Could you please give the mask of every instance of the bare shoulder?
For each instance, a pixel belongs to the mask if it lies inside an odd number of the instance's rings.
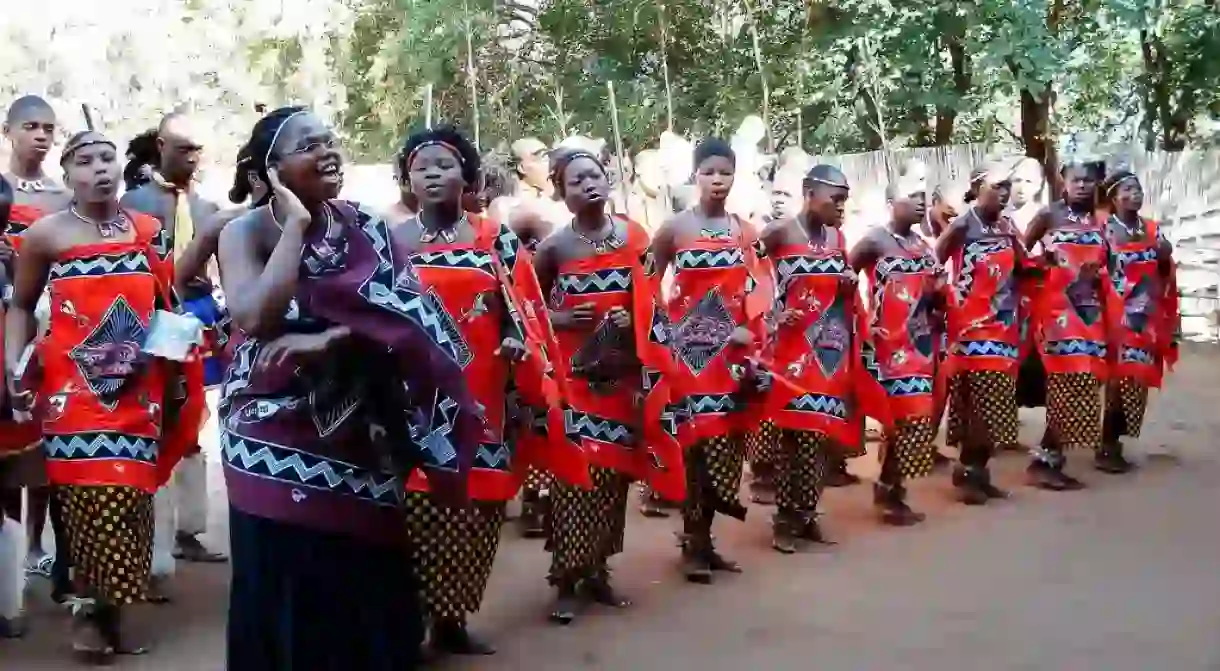
[[[22,248],[27,252],[32,249],[48,251],[53,249],[56,236],[63,231],[65,226],[71,226],[75,217],[65,209],[42,217],[29,226],[21,235],[22,241]]]
[[[139,211],[146,211],[152,206],[152,201],[149,184],[145,184],[126,192],[120,198],[120,203],[123,207]]]
[[[776,242],[781,242],[789,229],[796,224],[796,220],[792,218],[774,219],[766,225],[759,237],[765,242],[769,241]]]
[[[257,245],[263,236],[268,225],[267,217],[262,216],[261,207],[241,213],[226,223],[221,233],[221,241],[227,240],[238,243],[244,246]]]

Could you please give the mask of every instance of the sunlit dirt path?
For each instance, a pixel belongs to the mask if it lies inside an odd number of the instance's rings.
[[[1021,486],[1023,458],[1013,453],[1000,459],[1000,483],[1015,490],[1012,501],[970,510],[950,500],[946,474],[915,485],[912,504],[929,514],[928,523],[912,529],[888,530],[873,522],[867,486],[829,493],[825,529],[841,545],[807,554],[781,557],[767,548],[769,510],[755,506],[744,524],[728,521],[716,529],[722,549],[747,567],[745,575],[722,578],[713,586],[687,585],[677,575],[676,520],[650,520],[631,514],[627,552],[615,562],[617,583],[637,603],[625,612],[592,609],[569,628],[556,628],[545,621],[550,595],[544,581],[548,558],[537,541],[521,540],[507,531],[485,607],[473,623],[501,647],[497,656],[440,664],[445,669],[513,670],[608,669],[628,671],[743,670],[944,671],[960,669],[1066,671],[1220,671],[1220,460],[1215,447],[1220,431],[1220,351],[1191,348],[1164,393],[1154,401],[1145,435],[1131,450],[1145,465],[1131,477],[1102,476],[1079,454],[1070,466],[1092,486],[1087,491],[1052,494]],[[166,671],[221,671],[227,569],[191,566],[179,571],[172,606],[141,607],[135,623],[158,647],[149,658],[121,661],[118,668]],[[21,642],[0,642],[0,671],[73,668],[66,645],[67,617],[49,606],[42,584],[33,598],[33,636]],[[217,470],[211,542],[224,544],[224,503]],[[1022,438],[1033,442],[1042,430],[1040,414],[1023,417]],[[860,459],[852,468],[868,477],[869,462]]]

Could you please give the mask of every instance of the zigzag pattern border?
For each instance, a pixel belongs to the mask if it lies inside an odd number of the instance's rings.
[[[964,356],[997,356],[1012,359],[1019,358],[1020,351],[1017,346],[1001,341],[983,340],[981,341],[967,341],[955,343],[953,353]]]
[[[882,380],[881,383],[889,396],[907,396],[931,394],[933,390],[933,382],[931,378],[920,376],[911,376],[907,377],[886,380]]]
[[[289,450],[281,446],[237,435],[222,429],[220,443],[222,455],[228,465],[244,472],[290,484],[310,487],[351,495],[378,503],[396,505],[402,501],[402,483],[399,478],[340,462],[334,462],[318,455]],[[311,465],[306,463],[306,456],[317,461]],[[278,457],[275,452],[289,452],[286,456]],[[324,486],[316,481],[319,477],[325,482]],[[262,466],[265,471],[255,470],[255,466]],[[296,478],[281,477],[289,473]],[[380,480],[375,475],[382,475]]]
[[[847,419],[847,406],[844,400],[832,396],[821,394],[804,394],[791,400],[785,408],[789,410],[828,415],[840,419]]]
[[[566,408],[564,413],[565,433],[569,436],[578,436],[629,447],[634,444],[634,431],[627,425],[616,421],[600,417],[570,408]]]
[[[679,269],[693,269],[724,268],[744,265],[744,255],[741,249],[733,249],[713,251],[707,250],[685,250],[678,253],[675,258],[675,266]]]
[[[1087,356],[1103,358],[1107,355],[1108,347],[1104,342],[1081,339],[1066,339],[1046,342],[1046,353],[1055,356]]]
[[[492,255],[486,252],[475,250],[463,250],[459,251],[421,252],[412,255],[412,263],[416,266],[432,266],[448,268],[465,268],[481,270],[491,273],[493,266]]]
[[[601,293],[620,291],[627,291],[631,289],[631,276],[630,269],[622,268],[609,268],[586,274],[565,274],[560,276],[556,285],[563,293],[572,294]]]
[[[76,434],[46,435],[44,444],[48,457],[58,459],[104,459],[108,458],[127,459],[149,463],[155,463],[159,445],[158,441],[138,436],[106,432],[92,432]],[[109,453],[99,455],[103,450]]]
[[[50,269],[49,276],[51,280],[76,277],[106,275],[111,274],[120,274],[143,273],[151,273],[151,266],[144,252],[134,251],[120,255],[105,255],[87,258],[80,258],[53,264]]]
[[[797,275],[817,275],[840,274],[846,271],[847,267],[846,261],[840,253],[835,255],[822,258],[815,258],[806,256],[788,257],[780,258],[776,264],[776,273],[782,283],[790,277]]]

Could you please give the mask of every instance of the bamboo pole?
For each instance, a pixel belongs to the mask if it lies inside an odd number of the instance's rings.
[[[473,45],[471,21],[467,0],[463,0],[463,7],[465,18],[465,35],[467,51],[467,74],[469,85],[471,101],[471,109],[473,125],[474,144],[477,150],[480,146],[480,119],[478,99],[477,77],[475,69],[473,54]]]
[[[620,127],[613,81],[608,79],[607,83],[608,95],[611,111],[612,128],[614,137],[616,151],[619,161],[620,187],[622,192],[624,212],[630,218],[629,205],[629,194],[624,174],[626,165]]]
[[[749,16],[749,22],[753,53],[755,62],[760,78],[763,96],[762,115],[765,127],[765,134],[769,153],[774,151],[770,120],[770,94],[768,81],[764,68],[759,34],[757,24],[757,17],[752,0],[743,0]]]
[[[426,86],[425,91],[425,125],[427,129],[431,129],[433,125],[433,85],[430,81]]]
[[[665,5],[663,0],[657,0],[661,38],[661,59],[667,106],[667,129],[672,132],[674,127],[673,97],[668,62],[668,37]]]

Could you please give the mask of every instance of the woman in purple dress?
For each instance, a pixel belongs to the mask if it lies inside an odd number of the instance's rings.
[[[267,115],[255,127],[248,146],[253,168],[273,190],[249,212],[226,226],[221,234],[218,255],[234,328],[234,347],[220,406],[221,444],[231,508],[232,579],[227,654],[228,671],[319,669],[405,670],[416,668],[422,635],[418,598],[402,534],[403,476],[416,467],[426,469],[434,497],[456,502],[464,497],[464,482],[482,426],[479,412],[465,388],[454,346],[401,249],[392,244],[388,224],[359,205],[335,199],[342,185],[342,162],[332,130],[303,108],[282,108]]]

